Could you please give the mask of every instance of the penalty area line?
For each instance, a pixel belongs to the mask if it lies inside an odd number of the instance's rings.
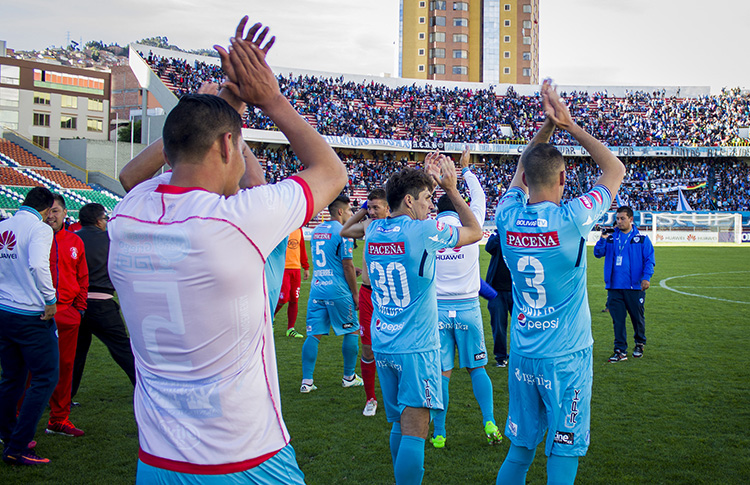
[[[728,274],[750,273],[750,271],[731,271],[729,272],[703,273],[690,274],[674,276],[660,280],[659,285],[661,287],[676,293],[688,296],[698,297],[713,300],[720,301],[743,304],[750,304],[748,301],[740,301],[714,297],[700,294],[681,291],[675,288],[693,288],[691,287],[671,287],[666,283],[671,280],[690,277],[699,276],[719,275]],[[742,287],[730,287],[733,288],[744,288]],[[701,287],[705,289],[710,287]]]

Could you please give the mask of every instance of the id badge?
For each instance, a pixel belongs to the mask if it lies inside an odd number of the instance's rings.
[[[616,266],[622,266],[623,258],[623,256],[617,256],[616,259]]]

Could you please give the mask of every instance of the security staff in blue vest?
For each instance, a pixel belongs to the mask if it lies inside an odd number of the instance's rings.
[[[633,221],[633,210],[627,206],[617,208],[616,217],[616,229],[611,233],[605,231],[595,245],[594,254],[597,258],[605,257],[604,272],[605,286],[608,291],[607,307],[613,320],[614,332],[614,352],[608,361],[613,363],[627,360],[627,335],[625,323],[626,311],[633,325],[635,346],[632,354],[634,358],[641,358],[646,343],[644,310],[645,292],[649,287],[655,264],[654,248],[648,236],[639,232]]]

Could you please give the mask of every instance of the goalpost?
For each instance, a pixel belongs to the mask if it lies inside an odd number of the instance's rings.
[[[742,233],[742,214],[733,213],[654,213],[650,236],[654,243],[741,243]]]

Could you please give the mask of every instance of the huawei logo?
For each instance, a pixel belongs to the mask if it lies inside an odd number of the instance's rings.
[[[0,236],[0,250],[6,249],[12,251],[16,245],[16,239],[14,235],[11,231],[4,231]]]

